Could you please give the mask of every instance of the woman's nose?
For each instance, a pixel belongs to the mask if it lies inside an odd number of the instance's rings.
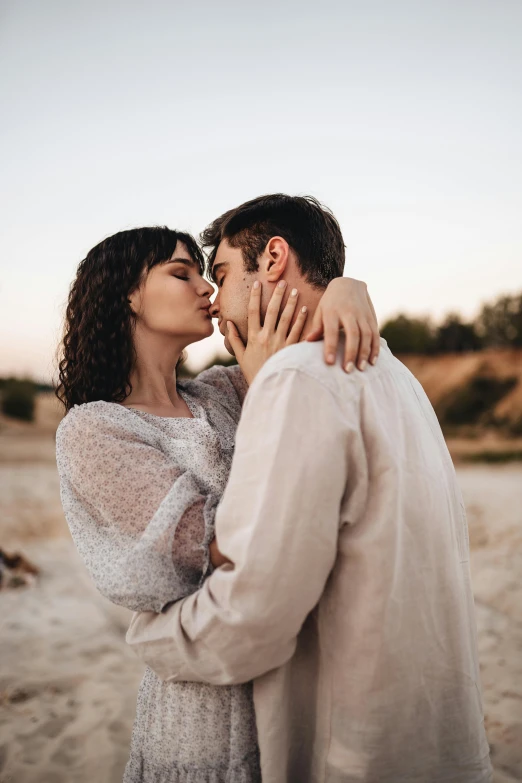
[[[205,280],[204,282],[205,284],[203,288],[202,295],[204,296],[208,296],[209,298],[214,294],[216,289],[215,290],[214,286],[209,283]]]
[[[198,289],[197,290],[198,295],[204,298],[210,299],[215,292],[214,287],[205,280],[202,280]]]

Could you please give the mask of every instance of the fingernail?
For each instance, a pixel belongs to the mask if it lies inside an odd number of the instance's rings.
[[[295,288],[293,288],[291,292],[292,297],[297,295],[297,289]]]
[[[304,306],[301,309],[302,314],[307,312],[307,308],[308,307]]]
[[[228,321],[226,322],[227,324],[227,329],[230,329],[232,325],[232,322]]]
[[[333,353],[329,353],[331,354],[328,354],[327,359],[328,363],[333,363],[335,360],[335,356]]]
[[[367,365],[367,361],[366,360],[362,360],[359,365],[359,369],[360,371],[364,371],[366,369]]]
[[[371,365],[374,366],[376,364],[377,358],[378,357],[372,357],[370,360]]]
[[[346,364],[345,369],[346,373],[350,373],[353,371],[354,367],[354,363],[350,361]]]
[[[253,285],[254,290],[255,289],[259,288],[260,282],[256,280]]]
[[[286,283],[284,280],[280,280],[278,284],[278,287],[282,288],[285,287]]]

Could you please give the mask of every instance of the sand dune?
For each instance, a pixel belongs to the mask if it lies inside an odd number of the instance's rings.
[[[462,387],[474,376],[484,375],[498,379],[516,378],[518,383],[494,406],[493,413],[500,418],[507,417],[516,420],[522,416],[522,351],[518,349],[491,349],[482,351],[462,354],[443,354],[434,356],[412,355],[399,357],[422,384],[433,405],[436,407],[449,392]]]

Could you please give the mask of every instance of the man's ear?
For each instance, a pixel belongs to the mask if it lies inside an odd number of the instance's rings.
[[[263,261],[266,271],[266,278],[267,282],[277,283],[284,275],[287,268],[290,248],[287,241],[283,238],[279,236],[274,236],[269,241],[266,246],[263,256]]]

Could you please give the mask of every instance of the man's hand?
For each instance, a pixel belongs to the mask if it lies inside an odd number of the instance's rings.
[[[215,568],[217,568],[226,563],[231,563],[231,561],[222,555],[218,548],[217,541],[215,536],[210,543],[209,548],[210,556],[212,564]]]

